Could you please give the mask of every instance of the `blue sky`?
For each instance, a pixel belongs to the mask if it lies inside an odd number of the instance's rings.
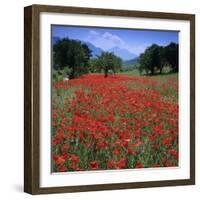
[[[161,45],[166,45],[172,42],[178,43],[178,32],[172,31],[154,31],[150,30],[124,29],[101,28],[91,27],[76,27],[68,26],[52,25],[52,36],[55,37],[61,37],[59,38],[67,37],[78,40],[91,42],[94,45],[104,50],[107,50],[114,47],[118,47],[129,50],[131,52],[138,55],[143,52],[149,46],[154,43]]]

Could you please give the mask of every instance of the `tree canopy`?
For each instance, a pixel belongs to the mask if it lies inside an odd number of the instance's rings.
[[[120,58],[116,56],[112,53],[108,52],[104,52],[99,56],[98,56],[95,62],[96,68],[97,66],[97,71],[99,71],[103,70],[106,78],[108,75],[109,70],[110,70],[114,73],[115,73],[120,70],[122,65],[122,61],[121,58]]]
[[[171,66],[171,67],[174,72],[178,72],[178,44],[174,43],[170,43],[169,45],[165,47],[165,56],[167,61]]]
[[[145,52],[140,55],[139,63],[140,62],[139,70],[141,74],[144,70],[146,74],[148,74],[153,75],[158,72],[161,74],[164,66],[167,65],[169,65],[172,71],[177,72],[178,70],[178,44],[172,43],[171,43],[167,46],[160,46],[156,44],[153,44],[144,51]]]
[[[90,72],[99,72],[104,71],[105,77],[109,76],[108,75],[109,70],[113,72],[114,73],[120,70],[122,65],[122,59],[109,52],[102,52],[102,54],[96,58],[94,59],[90,59],[91,55],[91,51],[86,44],[82,44],[81,42],[76,40],[72,40],[68,38],[64,38],[64,39],[57,41],[55,45],[54,43],[53,50],[53,66],[54,70],[63,72],[64,68],[68,73],[69,78],[75,78],[83,74]],[[69,68],[69,70],[65,69]]]
[[[69,78],[74,78],[88,72],[88,63],[91,56],[91,51],[88,47],[87,45],[83,44],[79,41],[75,40],[72,40],[68,38],[64,38],[60,40],[56,42],[57,43],[53,45],[53,66],[55,70],[62,70],[67,67],[68,67],[72,70],[69,70]]]

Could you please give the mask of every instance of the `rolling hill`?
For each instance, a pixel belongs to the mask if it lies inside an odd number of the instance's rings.
[[[137,55],[130,52],[129,50],[120,48],[118,47],[114,47],[112,48],[107,51],[112,52],[117,56],[119,57],[124,61],[125,61],[133,59],[137,57]]]
[[[131,67],[136,66],[139,62],[139,57],[136,57],[136,58],[128,60],[123,62],[123,66],[126,67]]]

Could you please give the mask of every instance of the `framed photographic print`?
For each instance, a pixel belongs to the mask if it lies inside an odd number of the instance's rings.
[[[24,106],[24,191],[33,194],[72,192],[165,186],[190,185],[195,183],[195,16],[190,14],[167,13],[70,7],[39,5],[33,5],[25,8],[24,13],[25,30],[24,53],[24,73],[25,77],[24,88],[25,93]]]

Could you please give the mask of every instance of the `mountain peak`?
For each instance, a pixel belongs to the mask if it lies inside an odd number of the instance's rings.
[[[103,51],[101,48],[97,47],[93,44],[91,42],[85,41],[81,41],[82,43],[87,45],[90,50],[92,50],[92,57],[95,58],[97,56],[101,55],[101,54]]]
[[[113,47],[107,50],[109,52],[113,52],[116,56],[120,57],[123,61],[128,61],[137,57],[138,57],[137,55],[131,52],[127,49],[116,46]],[[104,50],[96,46],[90,42],[88,41],[82,41],[81,40],[82,44],[86,44],[88,47],[92,52],[92,57],[95,58],[97,56],[101,55],[101,54]],[[57,37],[53,37],[52,42],[53,45],[57,43],[61,38]]]
[[[116,46],[112,48],[107,51],[112,52],[115,54],[115,55],[119,57],[123,60],[124,60],[124,61],[133,59],[137,57],[137,55],[131,52],[127,49],[126,49],[119,47]]]

